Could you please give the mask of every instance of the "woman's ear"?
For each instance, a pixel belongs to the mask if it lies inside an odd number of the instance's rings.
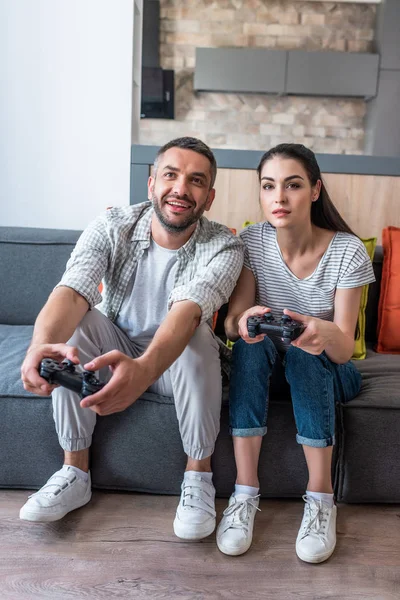
[[[320,196],[322,184],[322,181],[318,179],[316,185],[312,188],[313,192],[312,193],[312,201],[314,202],[318,200]]]

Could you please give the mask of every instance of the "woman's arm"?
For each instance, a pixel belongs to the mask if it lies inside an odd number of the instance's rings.
[[[269,312],[269,308],[262,306],[254,306],[256,294],[256,282],[252,271],[245,267],[243,267],[242,271],[231,297],[229,304],[228,313],[224,323],[226,335],[232,341],[236,341],[240,336],[248,343],[256,343],[262,340],[266,336],[263,334],[259,335],[254,338],[249,338],[247,328],[247,319],[249,316],[262,315]]]
[[[252,271],[245,267],[243,267],[235,288],[229,301],[228,313],[224,323],[225,331],[228,339],[235,341],[239,338],[238,327],[238,322],[243,312],[255,304],[256,282]]]
[[[336,292],[334,306],[334,318],[333,322],[299,314],[285,309],[284,313],[289,315],[293,319],[297,320],[303,323],[306,327],[302,335],[291,343],[293,345],[302,349],[307,352],[317,355],[325,351],[328,357],[334,362],[338,364],[346,363],[351,358],[354,351],[354,337],[359,309],[362,290],[362,287],[343,289],[337,289]]]
[[[363,286],[355,288],[337,289],[335,295],[333,324],[337,326],[338,330],[332,337],[331,341],[325,348],[326,353],[333,362],[340,363],[347,362],[353,356],[355,341],[355,334]]]

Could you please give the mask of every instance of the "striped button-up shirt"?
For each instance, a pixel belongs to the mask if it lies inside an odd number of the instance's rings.
[[[133,206],[112,208],[103,213],[87,227],[80,237],[67,264],[65,273],[58,285],[71,287],[87,300],[91,308],[100,303],[100,310],[114,322],[117,318],[129,283],[144,252],[150,246],[151,230],[151,222],[154,211],[150,201]],[[244,248],[242,241],[224,226],[201,217],[192,236],[177,252],[177,266],[174,287],[168,299],[168,309],[175,301],[190,300],[198,304],[202,312],[201,323],[209,321],[222,304],[228,301],[240,273],[243,264]],[[101,296],[98,287],[102,280],[104,288]]]

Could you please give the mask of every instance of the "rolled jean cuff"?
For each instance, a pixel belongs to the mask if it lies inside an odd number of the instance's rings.
[[[248,428],[242,429],[234,428],[230,428],[230,434],[235,437],[243,437],[264,436],[267,432],[267,427],[259,427],[257,428]]]
[[[84,438],[63,438],[59,437],[59,443],[62,449],[69,452],[78,451],[84,450],[90,447],[92,442],[92,436]]]
[[[296,438],[297,443],[311,447],[322,448],[329,447],[335,445],[335,436],[325,439],[312,439],[301,436],[297,433]]]

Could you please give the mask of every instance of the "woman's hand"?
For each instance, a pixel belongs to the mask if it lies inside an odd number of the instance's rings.
[[[295,340],[291,342],[291,345],[297,347],[310,354],[315,355],[321,354],[332,341],[334,335],[334,331],[337,330],[337,326],[333,322],[309,316],[302,315],[291,310],[285,309],[284,314],[301,323],[305,326],[305,329],[301,335]]]
[[[242,313],[239,318],[238,323],[238,332],[240,336],[245,342],[250,344],[257,343],[263,340],[266,334],[261,334],[253,338],[249,338],[247,327],[247,319],[252,316],[261,316],[271,311],[269,308],[262,306],[253,306]]]

